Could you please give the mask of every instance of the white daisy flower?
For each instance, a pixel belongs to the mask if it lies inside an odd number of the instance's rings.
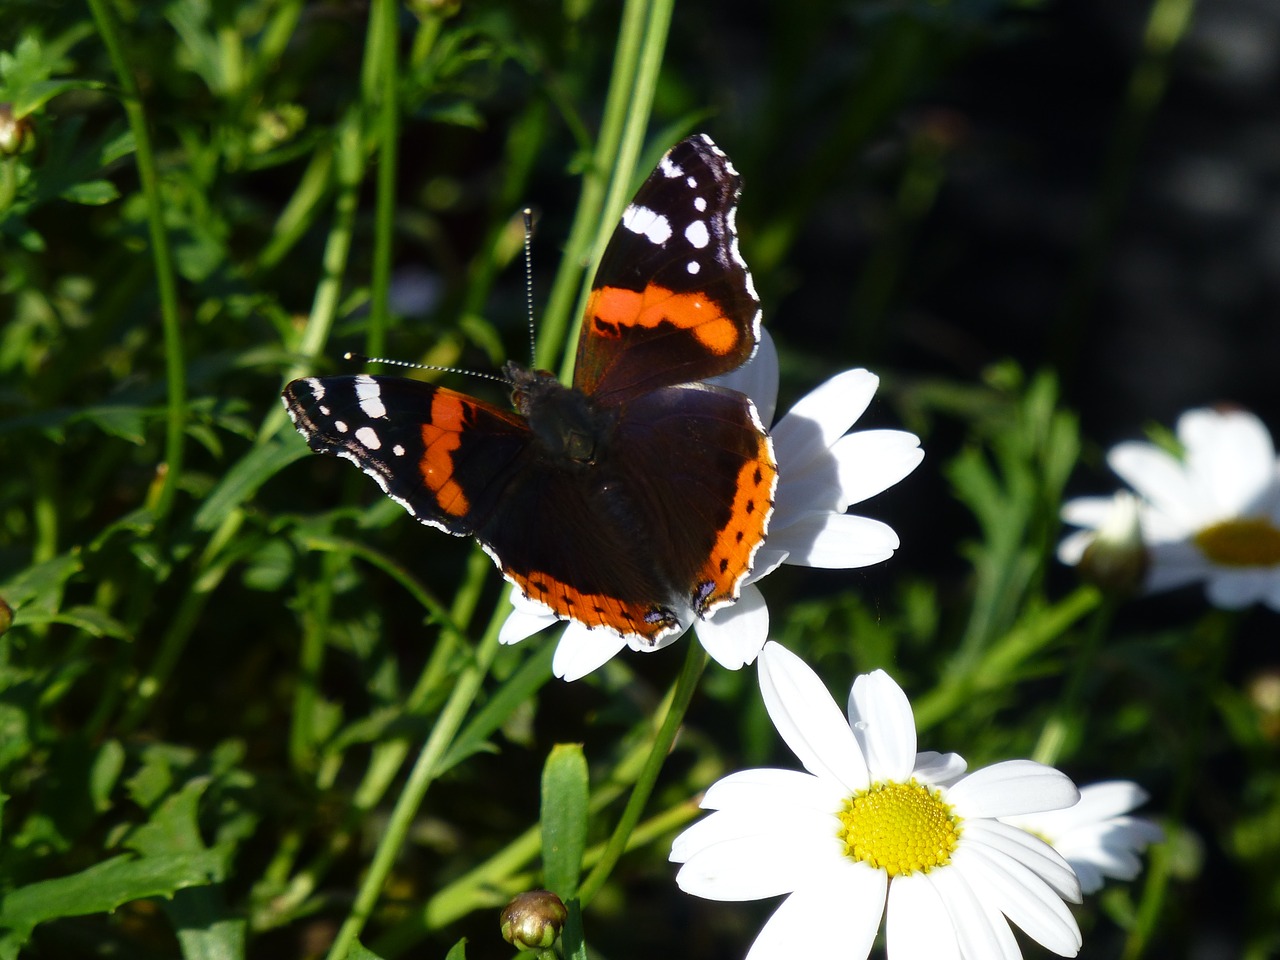
[[[676,880],[685,892],[711,899],[742,901],[789,894],[762,929],[746,960],[860,960],[868,955],[884,917],[888,958],[932,960],[1010,960],[1022,956],[1007,920],[1060,956],[1076,956],[1083,941],[1065,901],[1080,902],[1080,886],[1066,861],[1044,842],[998,818],[1061,808],[1075,803],[1079,793],[1064,773],[1031,761],[1007,761],[964,775],[964,761],[954,754],[917,753],[913,713],[903,690],[882,670],[857,677],[850,694],[847,721],[815,673],[798,657],[772,641],[764,646],[759,665],[762,696],[776,728],[808,772],[755,768],[719,780],[706,793],[701,806],[716,811],[681,834],[672,845],[671,860],[683,863]]]
[[[1007,823],[1013,824],[1042,838],[1057,850],[1075,870],[1083,893],[1092,894],[1102,889],[1105,877],[1132,881],[1142,869],[1138,854],[1151,844],[1164,840],[1164,832],[1155,822],[1126,814],[1147,801],[1148,794],[1135,783],[1127,781],[1108,781],[1081,787],[1079,802],[1072,807],[1034,814],[1002,818]]]
[[[1117,444],[1108,454],[1108,465],[1138,494],[1138,523],[1146,550],[1145,590],[1155,593],[1203,580],[1211,604],[1234,610],[1259,602],[1280,611],[1280,477],[1274,445],[1266,428],[1254,415],[1242,410],[1195,409],[1181,415],[1175,432],[1185,451],[1181,459],[1147,441]],[[1116,521],[1117,499],[1093,497],[1073,500],[1063,506],[1064,521],[1085,528],[1067,537],[1059,546],[1059,557],[1065,564],[1078,564],[1104,528]]]
[[[770,429],[779,475],[767,540],[758,551],[736,602],[716,609],[709,617],[690,624],[713,659],[730,670],[753,662],[769,635],[768,605],[755,583],[784,563],[823,568],[862,567],[888,559],[900,544],[894,529],[877,520],[844,513],[847,508],[892,486],[914,470],[924,457],[917,436],[897,429],[848,432],[874,397],[880,379],[864,369],[855,369],[837,375],[800,400]],[[571,621],[567,624],[553,659],[554,674],[571,681],[592,672],[626,647],[649,653],[679,639],[678,632],[651,646]],[[771,423],[775,411],[779,369],[775,346],[766,331],[754,358],[737,370],[711,382],[744,392],[753,400],[762,422]],[[560,622],[545,606],[512,591],[513,610],[501,629],[499,640],[510,645]]]

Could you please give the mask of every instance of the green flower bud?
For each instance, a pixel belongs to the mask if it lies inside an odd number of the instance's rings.
[[[567,909],[558,896],[548,890],[536,890],[522,893],[513,898],[502,911],[500,921],[502,934],[505,940],[521,950],[527,951],[544,950],[550,948],[558,938],[568,915]]]
[[[34,146],[34,126],[29,117],[14,117],[11,103],[0,103],[0,156],[15,156]]]
[[[1077,568],[1082,578],[1110,594],[1127,595],[1137,590],[1146,575],[1149,559],[1143,539],[1137,499],[1126,491],[1117,492],[1107,520],[1097,529],[1095,537],[1085,550]]]

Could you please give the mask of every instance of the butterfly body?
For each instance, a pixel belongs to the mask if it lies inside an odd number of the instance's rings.
[[[672,149],[641,187],[606,249],[586,308],[572,386],[561,384],[552,374],[507,363],[513,411],[419,380],[361,375],[300,379],[286,386],[283,402],[313,450],[349,458],[420,521],[452,534],[475,537],[510,582],[559,616],[651,646],[735,599],[766,534],[778,474],[768,434],[746,395],[703,382],[734,370],[750,357],[759,339],[759,305],[733,231],[739,178],[709,138],[692,136]]]

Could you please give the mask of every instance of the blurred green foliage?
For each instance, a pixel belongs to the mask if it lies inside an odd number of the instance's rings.
[[[0,30],[0,612],[0,957],[321,957],[344,921],[419,744],[436,728],[458,676],[474,676],[478,692],[434,766],[435,782],[361,934],[380,956],[442,955],[463,936],[493,952],[498,908],[515,892],[549,882],[569,891],[595,862],[645,759],[678,658],[623,656],[578,685],[549,682],[550,638],[475,657],[500,588],[489,561],[466,544],[420,528],[346,465],[307,456],[280,410],[279,389],[290,376],[335,369],[346,348],[486,371],[526,348],[519,206],[539,204],[538,291],[568,230],[579,176],[590,173],[623,5],[598,2],[196,0],[49,5],[9,0]],[[1152,790],[1172,836],[1147,884],[1115,887],[1080,911],[1088,955],[1174,954],[1229,907],[1232,932],[1250,957],[1274,950],[1280,898],[1280,715],[1273,672],[1236,685],[1223,669],[1237,623],[1225,616],[1144,624],[1054,572],[1057,509],[1082,444],[1050,372],[1026,376],[1007,363],[972,381],[887,369],[878,420],[922,433],[933,480],[883,498],[939,519],[930,542],[909,542],[888,569],[850,577],[782,572],[768,582],[777,638],[809,659],[839,696],[857,671],[887,666],[914,698],[924,746],[961,751],[973,764],[1032,753],[1047,722],[1064,725],[1059,763],[1076,778],[1132,777]],[[720,28],[733,4],[678,5],[638,168],[690,130],[711,127],[748,180],[739,226],[768,310],[791,289],[798,243],[830,191],[853,189],[880,213],[867,257],[845,276],[847,303],[821,322],[826,348],[799,330],[774,326],[792,396],[835,369],[879,361],[892,319],[910,299],[915,232],[948,175],[955,141],[918,114],[921,96],[992,44],[1016,43],[1038,8],[1025,2],[794,2],[751,6],[733,31]],[[690,956],[738,956],[755,926],[750,910],[686,902],[672,884],[666,842],[697,813],[690,798],[734,766],[784,758],[755,695],[753,674],[711,670],[620,869],[581,916],[601,955],[646,956],[686,938]],[[1228,904],[1202,877],[1227,873],[1249,896]],[[742,63],[752,30],[767,38],[765,59]],[[538,349],[555,356],[567,337],[554,323]],[[866,158],[877,142],[894,157],[873,174]],[[1095,651],[1080,684],[1067,682],[1082,650]],[[564,837],[539,874],[540,841]],[[537,784],[548,752],[541,827]]]

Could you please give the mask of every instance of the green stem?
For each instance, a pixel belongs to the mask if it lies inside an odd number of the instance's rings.
[[[498,648],[498,634],[508,612],[501,602],[488,628],[477,648],[474,661],[461,673],[424,746],[395,805],[352,907],[327,956],[327,960],[345,960],[371,914],[397,856],[407,836],[427,790],[436,775],[436,768],[444,756],[473,704]]]
[[[12,157],[2,157],[0,161],[0,214],[6,213],[16,197],[18,182],[17,174],[18,168],[18,161]]]
[[[1031,758],[1049,766],[1056,765],[1066,752],[1069,744],[1073,748],[1081,741],[1089,712],[1081,709],[1086,687],[1093,676],[1098,651],[1111,626],[1117,607],[1116,599],[1108,593],[1094,612],[1083,640],[1072,658],[1071,674],[1063,696],[1045,723]]]
[[[419,18],[419,26],[414,36],[409,61],[412,68],[416,70],[421,67],[434,48],[444,22],[456,9],[443,4],[415,4],[414,8]]]
[[[307,374],[327,341],[335,321],[351,247],[358,207],[359,189],[365,167],[359,111],[353,107],[346,112],[335,131],[335,171],[338,187],[333,224],[328,235],[322,259],[322,277],[317,286],[309,318],[295,352],[299,359],[285,372],[284,381]],[[258,441],[263,442],[275,434],[286,422],[286,413],[279,404],[273,406],[260,427]]]
[[[88,0],[88,4],[111,61],[122,91],[122,102],[135,143],[135,160],[146,205],[146,213],[162,316],[167,386],[167,405],[164,473],[160,492],[154,507],[157,518],[164,519],[170,512],[182,474],[184,434],[187,415],[186,385],[176,279],[171,251],[163,220],[163,203],[152,145],[137,83],[129,67],[122,42],[107,0]]]
[[[371,308],[365,346],[367,355],[378,356],[383,353],[389,318],[390,282],[394,241],[398,147],[398,21],[399,3],[395,0],[375,0],[370,13],[371,38],[368,57],[369,81],[366,87],[366,101],[378,110],[376,128],[378,160],[376,187],[374,244],[371,279]]]
[[[333,151],[326,145],[318,148],[313,154],[291,197],[276,220],[271,237],[258,256],[254,266],[256,270],[265,271],[275,267],[299,241],[309,228],[332,187]]]
[[[638,823],[685,715],[708,659],[706,652],[692,637],[686,637],[687,655],[681,672],[674,686],[663,723],[656,735],[645,766],[636,782],[624,811],[599,861],[578,890],[580,901],[585,906],[602,887],[626,848],[629,840]]]
[[[301,773],[313,771],[316,765],[314,719],[333,602],[333,583],[350,560],[349,554],[334,552],[325,554],[321,560],[319,577],[301,593],[304,625],[298,656],[298,676],[295,684],[289,744],[289,751],[294,770]]]
[[[1184,652],[1189,658],[1193,656],[1201,662],[1185,664],[1186,676],[1200,678],[1196,689],[1188,691],[1189,708],[1184,726],[1186,741],[1174,754],[1179,757],[1178,775],[1165,820],[1171,825],[1185,822],[1187,808],[1201,786],[1205,775],[1205,747],[1210,721],[1209,713],[1222,684],[1228,658],[1240,621],[1239,614],[1215,611],[1207,615],[1190,639],[1194,646]],[[1153,849],[1133,927],[1129,931],[1121,956],[1123,960],[1138,960],[1145,952],[1159,927],[1171,877],[1171,849],[1174,839],[1166,838],[1165,842]]]
[[[634,129],[642,131],[648,121],[656,75],[655,62],[659,64],[665,44],[673,0],[628,0],[624,8],[611,78],[594,155],[584,174],[575,217],[540,327],[536,364],[545,369],[564,347],[571,324],[570,304],[577,295],[579,317],[588,289],[584,283],[584,272],[599,256],[621,210],[621,203],[610,217],[604,205],[606,190],[605,171],[609,171],[608,182],[623,182],[629,186],[638,148],[627,157],[621,149],[624,139],[629,143],[638,142]],[[562,375],[568,377],[575,355],[567,351],[562,366]]]

